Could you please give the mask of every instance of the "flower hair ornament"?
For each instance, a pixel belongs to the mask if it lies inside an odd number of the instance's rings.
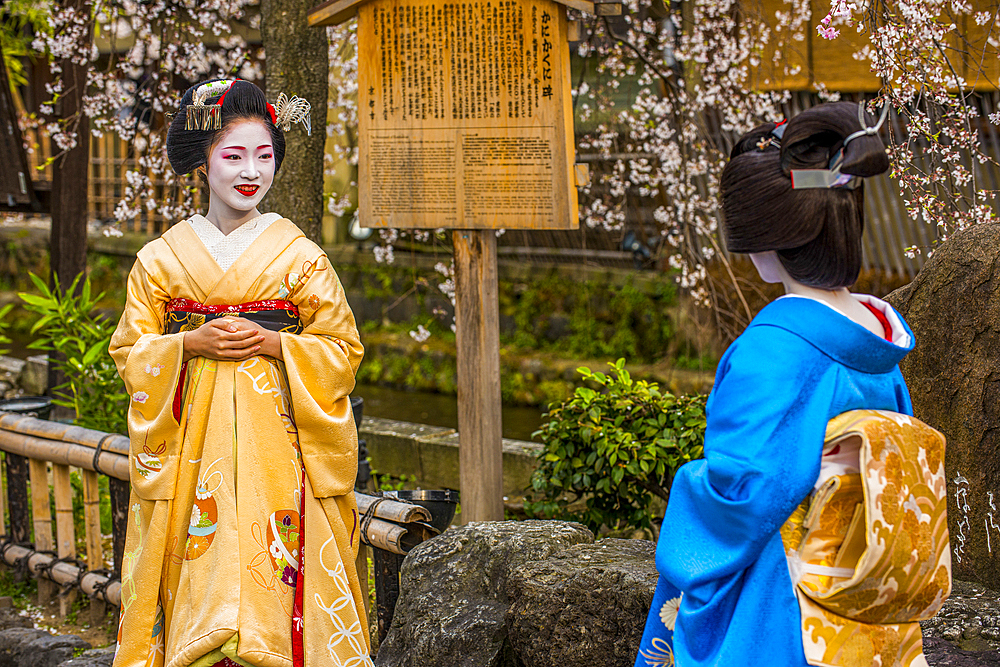
[[[193,96],[193,104],[187,105],[185,130],[216,130],[221,129],[222,113],[222,103],[225,95],[236,80],[219,80],[206,83],[196,89]],[[219,95],[218,103],[210,105],[204,104],[208,99]]]
[[[274,105],[267,105],[271,113],[273,122],[285,132],[289,131],[292,123],[301,123],[307,131],[307,135],[311,136],[311,121],[310,117],[311,109],[310,103],[306,100],[297,96],[287,97],[284,93],[280,93]]]
[[[840,188],[853,190],[859,187],[863,181],[863,177],[847,174],[842,174],[840,170],[844,157],[844,151],[849,143],[858,137],[876,135],[888,116],[889,104],[887,99],[883,105],[879,119],[874,126],[868,126],[865,117],[864,103],[858,103],[858,118],[861,129],[851,134],[845,139],[841,148],[832,158],[827,169],[791,170],[792,189],[807,189]]]

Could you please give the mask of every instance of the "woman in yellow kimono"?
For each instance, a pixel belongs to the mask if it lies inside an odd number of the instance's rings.
[[[168,157],[178,174],[197,172],[211,187],[209,211],[179,223],[141,250],[127,282],[127,305],[109,348],[131,397],[129,420],[132,493],[122,579],[122,616],[115,667],[208,667],[212,665],[266,667],[370,666],[368,631],[355,561],[360,532],[353,490],[357,467],[357,434],[348,398],[364,351],[342,286],[326,255],[289,220],[256,210],[284,156],[283,129],[302,119],[308,129],[308,105],[295,98],[269,105],[260,89],[246,81],[211,81],[188,90],[167,134]]]

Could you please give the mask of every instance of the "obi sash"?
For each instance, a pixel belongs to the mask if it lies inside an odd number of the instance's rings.
[[[303,328],[300,321],[297,307],[289,301],[281,300],[270,300],[251,302],[234,305],[206,305],[189,299],[175,298],[167,303],[166,309],[165,334],[171,334],[195,330],[206,322],[222,317],[242,317],[270,330],[287,333],[300,334]]]
[[[857,410],[838,415],[827,424],[820,478],[813,494],[803,502],[782,527],[781,533],[800,609],[805,657],[808,664],[832,667],[926,667],[919,622],[936,614],[951,591],[951,566],[946,511],[947,500],[944,464],[944,436],[913,417],[885,411]]]
[[[197,329],[206,322],[223,317],[241,317],[249,320],[260,326],[271,330],[285,333],[300,334],[303,329],[297,308],[292,302],[284,300],[267,300],[231,305],[206,305],[196,301],[183,298],[174,298],[166,304],[164,334],[173,334]],[[173,416],[179,424],[181,417],[183,389],[185,384],[187,361],[182,366],[173,401]]]

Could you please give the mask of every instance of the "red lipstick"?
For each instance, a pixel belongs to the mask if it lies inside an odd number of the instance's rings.
[[[252,197],[256,193],[259,188],[259,185],[245,184],[243,185],[238,185],[234,187],[239,193],[247,197]]]

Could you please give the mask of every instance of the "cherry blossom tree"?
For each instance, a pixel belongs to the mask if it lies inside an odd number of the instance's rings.
[[[47,63],[54,81],[45,87],[50,99],[42,104],[39,113],[22,118],[23,127],[43,127],[58,149],[52,160],[78,143],[81,133],[90,131],[95,137],[112,131],[127,142],[136,167],[126,172],[124,194],[114,213],[118,223],[130,220],[145,211],[176,220],[193,214],[194,183],[177,177],[169,167],[164,148],[165,129],[164,116],[176,111],[182,91],[177,86],[178,80],[191,82],[214,76],[238,76],[248,79],[261,79],[261,50],[251,48],[243,35],[247,28],[259,28],[259,14],[247,10],[256,0],[95,0],[82,7],[49,5],[48,30],[36,32],[32,47],[38,55],[38,65]],[[62,60],[87,68],[87,80],[82,99],[82,114],[75,118],[58,118],[54,112],[65,92],[60,76]],[[79,48],[81,34],[94,33],[90,48]],[[107,48],[103,56],[98,42]],[[108,233],[121,233],[110,227]]]
[[[587,74],[574,82],[574,107],[579,127],[578,152],[599,156],[604,164],[581,194],[581,225],[611,230],[640,229],[662,262],[698,302],[710,306],[724,335],[740,331],[752,313],[741,282],[721,249],[718,232],[720,209],[717,184],[733,138],[758,123],[779,118],[790,97],[787,83],[800,75],[809,34],[841,44],[846,31],[860,31],[868,44],[858,52],[843,42],[843,58],[867,61],[883,86],[871,108],[888,103],[904,123],[904,135],[891,137],[892,177],[897,181],[910,215],[934,227],[939,242],[964,227],[995,219],[994,193],[977,176],[975,165],[993,160],[979,144],[979,128],[985,123],[1000,124],[998,115],[980,119],[974,97],[984,90],[996,92],[1000,0],[833,0],[826,16],[814,16],[808,0],[785,0],[767,12],[749,0],[687,0],[673,7],[664,0],[626,0],[622,17],[571,16],[581,22],[583,39],[574,45]],[[148,124],[127,110],[147,104],[155,114],[172,112],[177,106],[176,75],[190,81],[216,74],[260,78],[260,58],[232,26],[256,26],[251,0],[94,0],[90,17],[54,10],[51,33],[38,34],[35,47],[56,60],[68,56],[73,33],[90,21],[114,53],[106,65],[92,67],[85,105],[94,133],[115,132],[131,143],[138,160],[115,216],[126,221],[145,208],[175,220],[191,213],[190,185],[179,181],[165,165],[162,126]],[[331,91],[328,133],[345,138],[327,165],[340,160],[357,165],[356,29],[353,21],[329,30]],[[383,230],[375,258],[391,263],[401,239],[438,245],[447,253],[447,236],[428,231]],[[328,210],[337,216],[349,212],[356,201],[356,175],[328,194]],[[72,146],[76,129],[43,117],[59,146]],[[625,80],[635,85],[626,102],[617,91]],[[839,96],[816,84],[818,99],[831,101]],[[102,62],[96,49],[77,56],[93,64]],[[448,290],[450,269],[442,263],[442,287]],[[62,92],[55,83],[50,91],[55,101]],[[167,190],[157,190],[153,178],[167,184]],[[933,248],[911,248],[910,252],[931,252]]]

